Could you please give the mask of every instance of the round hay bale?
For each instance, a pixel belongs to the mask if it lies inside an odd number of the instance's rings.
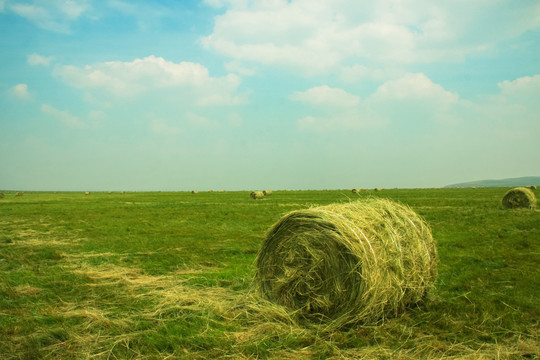
[[[315,321],[330,321],[329,328],[336,328],[355,323],[376,323],[389,316],[398,314],[409,305],[419,302],[436,281],[438,256],[429,226],[409,207],[381,199],[370,199],[343,204],[335,204],[290,212],[281,218],[269,231],[256,260],[255,288],[262,297],[286,307],[298,314],[300,318]]]
[[[264,193],[261,191],[252,191],[250,195],[252,199],[256,199],[255,200],[264,198]]]
[[[198,191],[196,190],[192,190],[191,193],[194,194],[198,194]]]
[[[22,192],[16,192],[15,196],[18,197],[23,196],[24,193]]]
[[[90,192],[87,191],[83,194],[87,195],[90,195]]]
[[[502,200],[502,204],[504,208],[510,209],[517,208],[527,208],[532,209],[536,207],[536,199],[534,193],[530,189],[523,187],[518,187],[510,190],[505,194]]]
[[[273,191],[272,193],[272,190],[264,190],[263,193],[265,196],[269,196],[272,195]]]
[[[380,192],[381,190],[381,188],[375,188],[374,191],[376,192]]]
[[[356,193],[356,194],[361,192],[361,189],[355,188],[356,189],[352,189],[352,193]]]
[[[535,185],[529,186],[529,189],[532,190],[536,190],[537,188],[537,186]]]

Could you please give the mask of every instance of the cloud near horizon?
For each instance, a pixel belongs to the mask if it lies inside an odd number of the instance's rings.
[[[500,94],[480,97],[474,101],[462,100],[458,94],[449,91],[440,85],[433,83],[424,73],[408,74],[396,79],[387,81],[378,87],[375,92],[363,99],[342,89],[329,87],[324,85],[293,93],[289,98],[293,101],[300,102],[308,106],[306,110],[311,113],[297,120],[298,128],[319,133],[382,127],[405,122],[413,126],[414,122],[429,123],[442,127],[467,124],[472,125],[481,123],[487,125],[491,122],[496,121],[510,128],[518,119],[520,124],[527,124],[533,128],[540,128],[538,117],[540,105],[536,99],[540,91],[540,75],[499,82]]]
[[[60,110],[48,104],[41,104],[41,112],[59,121],[65,125],[72,128],[82,128],[86,126],[86,125],[79,117],[72,114],[68,111],[64,110]]]

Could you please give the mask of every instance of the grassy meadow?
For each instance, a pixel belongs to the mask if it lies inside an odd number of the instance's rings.
[[[508,188],[464,189],[429,189],[363,190],[357,194],[347,191],[278,191],[260,200],[251,200],[249,192],[191,192],[63,193],[26,193],[22,196],[7,192],[0,202],[0,359],[237,359],[259,358],[294,359],[531,359],[540,357],[540,210],[502,210],[501,200]],[[324,331],[324,325],[298,323],[288,311],[256,298],[252,291],[255,257],[267,230],[286,212],[312,206],[361,199],[367,197],[384,197],[409,205],[430,224],[439,252],[439,276],[434,290],[427,295],[425,301],[382,323],[357,326],[333,332]]]

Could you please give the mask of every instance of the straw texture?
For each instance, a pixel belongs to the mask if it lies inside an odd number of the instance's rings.
[[[291,309],[302,318],[318,322],[328,320],[330,327],[336,328],[355,323],[376,323],[388,316],[396,315],[410,305],[421,301],[427,290],[432,287],[437,276],[437,251],[428,225],[411,208],[383,199],[370,199],[343,204],[335,204],[291,212],[280,219],[269,231],[256,260],[255,286],[262,297]]]
[[[536,198],[534,194],[530,189],[523,187],[518,187],[508,191],[504,196],[502,200],[502,204],[504,208],[525,208],[534,209],[536,206]]]
[[[253,191],[252,193],[251,191],[250,197],[253,199],[260,199],[264,198],[264,193],[261,191]]]

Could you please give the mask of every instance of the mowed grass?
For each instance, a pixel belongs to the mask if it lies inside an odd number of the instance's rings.
[[[502,210],[501,200],[506,188],[438,189],[363,191],[357,194],[347,191],[277,191],[261,200],[252,200],[247,192],[177,192],[103,193],[26,193],[20,197],[8,192],[0,202],[0,359],[155,359],[258,358],[321,359],[329,358],[406,359],[428,358],[447,359],[514,359],[539,358],[540,280],[540,214],[539,210]],[[255,257],[268,228],[286,212],[311,206],[350,201],[371,196],[388,198],[409,205],[430,224],[440,254],[439,275],[436,287],[423,302],[380,324],[354,327],[332,332],[324,332],[324,325],[299,324],[283,309],[258,299],[251,291]]]

